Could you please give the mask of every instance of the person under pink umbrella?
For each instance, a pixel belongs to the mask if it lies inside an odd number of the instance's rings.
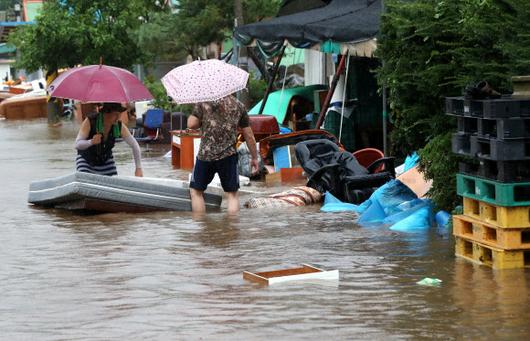
[[[176,102],[180,104],[195,104],[192,114],[188,118],[187,127],[191,129],[201,129],[202,139],[190,182],[190,192],[193,212],[200,213],[205,212],[204,192],[217,173],[219,177],[228,202],[227,209],[229,214],[239,212],[239,188],[238,157],[236,147],[236,141],[239,127],[244,137],[251,155],[252,172],[256,173],[259,168],[255,138],[249,123],[248,114],[243,105],[231,94],[245,88],[249,75],[246,71],[218,60],[196,61],[174,69],[161,79],[168,94]]]
[[[116,138],[121,137],[132,149],[135,165],[135,176],[142,177],[143,173],[141,165],[141,155],[140,148],[137,142],[130,133],[126,125],[119,120],[120,114],[126,110],[120,103],[106,103],[98,107],[99,111],[98,115],[91,115],[84,120],[77,135],[75,147],[78,151],[76,162],[76,171],[109,176],[117,175],[117,170],[113,156],[112,150],[115,144]]]

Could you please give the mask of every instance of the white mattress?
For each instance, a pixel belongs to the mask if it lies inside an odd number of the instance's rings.
[[[191,204],[188,183],[179,180],[135,177],[106,176],[78,172],[60,177],[31,182],[29,190],[28,202],[38,205],[53,206],[60,206],[86,199],[127,204],[153,209],[185,211],[191,210]],[[222,196],[207,191],[204,196],[207,209],[219,208],[222,200]]]

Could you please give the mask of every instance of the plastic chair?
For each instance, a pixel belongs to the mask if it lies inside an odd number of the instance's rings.
[[[353,154],[357,160],[363,167],[367,168],[371,165],[376,161],[380,159],[384,158],[384,153],[376,148],[366,148],[353,152]],[[373,171],[376,173],[383,171],[385,165],[381,165]]]
[[[380,157],[366,166],[360,163],[353,154],[345,151],[340,151],[337,145],[327,140],[317,139],[297,143],[295,148],[297,157],[306,173],[309,177],[307,185],[323,193],[328,191],[341,200],[352,203],[359,203],[368,198],[375,189],[395,177],[394,166],[394,158],[388,157]],[[363,156],[377,155],[374,151],[359,153]],[[369,162],[367,157],[362,161]]]
[[[138,137],[135,139],[139,142],[143,142],[148,143],[159,139],[161,127],[163,122],[164,112],[162,109],[150,109],[145,112],[143,121],[144,135],[143,137]]]

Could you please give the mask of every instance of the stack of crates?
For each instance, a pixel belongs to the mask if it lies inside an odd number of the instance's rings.
[[[446,113],[457,117],[458,131],[452,138],[452,152],[466,157],[466,161],[459,164],[459,172],[457,176],[457,193],[463,197],[463,215],[453,216],[453,233],[455,237],[457,256],[497,269],[505,269],[530,267],[530,99],[516,99],[509,97],[494,99],[475,100],[462,97],[447,97],[446,102]]]

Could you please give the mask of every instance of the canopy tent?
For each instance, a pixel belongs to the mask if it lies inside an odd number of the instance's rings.
[[[277,17],[269,20],[238,27],[235,32],[236,38],[245,45],[251,45],[255,44],[266,54],[274,54],[280,50],[282,45],[286,42],[293,46],[303,48],[317,48],[324,52],[331,52],[345,54],[348,50],[351,55],[372,56],[376,46],[375,38],[379,31],[382,4],[382,0],[333,0],[329,5],[322,7],[289,15]]]
[[[376,37],[379,32],[381,17],[383,10],[383,0],[332,0],[328,5],[288,15],[279,16],[269,20],[237,27],[233,35],[243,44],[249,46],[255,46],[267,57],[278,55],[267,89],[258,114],[262,113],[267,103],[267,99],[272,89],[272,85],[287,44],[299,48],[308,48],[320,50],[321,52],[341,54],[342,56],[330,85],[330,89],[321,108],[319,117],[316,123],[316,127],[321,127],[340,75],[347,69],[345,61],[349,60],[348,56],[372,57],[377,45]],[[383,140],[385,155],[387,152],[387,137],[386,90],[383,86]]]
[[[322,7],[330,3],[332,0],[283,0],[280,6],[280,9],[277,15],[278,17],[281,16],[288,15],[316,8]]]

